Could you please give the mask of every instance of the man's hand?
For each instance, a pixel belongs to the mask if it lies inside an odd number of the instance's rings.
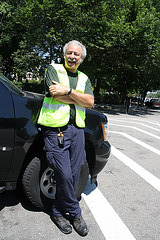
[[[54,84],[50,86],[49,89],[51,96],[53,97],[57,95],[66,95],[70,90],[70,88],[63,85],[57,82],[52,81],[53,83]]]
[[[91,109],[94,103],[94,98],[93,96],[89,94],[85,94],[77,91],[73,89],[72,90],[71,94],[68,96],[66,96],[70,90],[70,88],[60,84],[61,83],[59,83],[52,81],[53,83],[54,84],[49,87],[50,94],[52,97],[64,103],[73,104],[77,104],[85,107]]]

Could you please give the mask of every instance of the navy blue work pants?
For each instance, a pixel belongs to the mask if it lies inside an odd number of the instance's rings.
[[[46,155],[49,166],[55,171],[56,189],[56,197],[53,201],[53,205],[52,209],[55,216],[60,216],[64,215],[68,213],[73,217],[80,217],[81,213],[81,210],[79,206],[79,203],[75,196],[75,190],[78,183],[81,168],[84,163],[86,159],[85,146],[84,129],[77,127],[73,125],[68,125],[60,128],[64,136],[64,146],[59,145],[58,140],[58,128],[44,127],[43,130],[44,141],[45,143],[44,150],[46,151]]]

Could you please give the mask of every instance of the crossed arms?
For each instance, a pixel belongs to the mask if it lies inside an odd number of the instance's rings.
[[[68,96],[65,95],[70,91],[70,88],[63,85],[57,82],[53,82],[53,86],[52,84],[49,88],[50,95],[55,99],[63,103],[71,104],[75,104],[82,105],[84,107],[88,108],[92,108],[92,107],[94,103],[94,98],[93,96],[89,94],[85,94],[77,91],[73,89],[72,90],[71,94]]]

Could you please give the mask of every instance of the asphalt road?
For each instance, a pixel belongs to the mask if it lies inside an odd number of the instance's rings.
[[[107,164],[98,177],[98,186],[89,184],[83,194],[80,203],[83,215],[89,227],[89,234],[84,238],[90,240],[96,239],[101,240],[160,240],[160,110],[148,110],[144,108],[139,108],[133,107],[130,111],[128,115],[124,114],[124,110],[122,106],[96,106],[107,115],[109,122],[108,138],[112,146],[112,153]],[[67,239],[72,240],[77,240],[82,238],[74,231],[69,235],[65,235],[59,231],[50,219],[49,213],[38,211],[27,202],[23,195],[21,197],[12,191],[3,193],[0,197],[0,240],[42,240],[55,239],[60,240]]]

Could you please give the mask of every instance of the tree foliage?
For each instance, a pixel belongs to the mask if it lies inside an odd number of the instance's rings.
[[[63,62],[62,46],[69,40],[76,39],[82,42],[86,45],[88,54],[86,59],[80,68],[88,74],[95,88],[95,93],[98,93],[100,87],[108,91],[114,91],[123,95],[128,91],[146,91],[160,88],[160,61],[160,4],[158,0],[74,0],[8,0],[1,3],[0,10],[1,33],[0,40],[0,55],[1,67],[4,73],[16,72],[20,76],[24,76],[27,71],[39,71],[39,66],[45,67],[53,60]]]

